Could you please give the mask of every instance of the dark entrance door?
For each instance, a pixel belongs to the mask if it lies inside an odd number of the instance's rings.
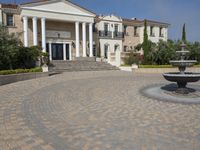
[[[52,46],[52,59],[55,60],[63,60],[63,44],[61,44],[53,43]]]

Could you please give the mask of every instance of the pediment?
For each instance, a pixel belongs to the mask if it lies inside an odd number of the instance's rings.
[[[66,0],[53,0],[49,1],[43,1],[32,3],[22,4],[21,7],[23,9],[27,9],[39,11],[53,12],[57,13],[70,14],[74,15],[89,16],[94,17],[95,15],[94,13],[75,4]]]

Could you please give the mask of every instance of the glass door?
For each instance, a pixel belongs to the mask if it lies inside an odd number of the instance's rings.
[[[63,60],[63,44],[52,43],[52,59],[55,60]]]

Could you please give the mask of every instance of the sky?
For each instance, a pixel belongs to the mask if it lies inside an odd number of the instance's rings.
[[[169,31],[169,38],[175,40],[180,39],[182,31],[182,27],[185,22],[186,24],[187,39],[190,41],[200,41],[200,0],[71,0],[71,1],[92,11],[99,15],[100,14],[105,14],[103,15],[112,14],[126,18],[149,19],[168,23],[170,24]],[[12,2],[16,1],[18,3],[25,1],[31,1],[29,0],[0,0],[0,2]]]

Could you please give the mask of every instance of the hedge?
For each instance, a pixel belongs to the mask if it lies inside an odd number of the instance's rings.
[[[9,70],[4,70],[0,71],[0,75],[4,75],[15,74],[24,73],[37,72],[42,72],[42,68],[38,67],[37,68],[27,69],[23,69]]]

